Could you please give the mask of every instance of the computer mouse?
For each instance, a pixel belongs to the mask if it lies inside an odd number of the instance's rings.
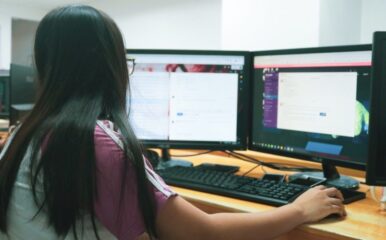
[[[341,215],[337,213],[332,213],[334,214],[331,214],[325,217],[325,219],[333,219],[342,218],[342,216]]]
[[[341,220],[345,218],[345,216],[342,216],[338,213],[335,213],[331,214],[325,217],[324,219],[329,220]]]

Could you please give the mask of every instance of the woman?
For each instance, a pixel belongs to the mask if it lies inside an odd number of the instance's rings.
[[[44,17],[37,30],[34,51],[39,83],[39,93],[34,109],[9,141],[1,156],[0,169],[0,239],[136,239],[146,232],[151,238],[168,239],[241,239],[272,238],[288,231],[301,224],[316,221],[334,213],[345,215],[341,194],[336,189],[314,188],[300,196],[294,203],[261,214],[225,213],[209,215],[201,211],[173,193],[151,169],[143,158],[141,149],[130,127],[126,110],[126,92],[128,85],[128,73],[125,56],[125,50],[121,34],[115,23],[105,14],[91,7],[75,5],[54,9]]]

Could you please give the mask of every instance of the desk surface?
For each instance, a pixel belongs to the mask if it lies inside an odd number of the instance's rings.
[[[367,198],[347,205],[346,208],[348,215],[344,220],[336,219],[326,219],[317,223],[304,225],[297,228],[291,232],[277,239],[311,239],[315,240],[322,239],[379,239],[386,240],[386,212],[379,211],[379,206],[375,201],[371,199],[368,186],[361,184],[360,191],[367,192]],[[177,193],[198,207],[207,212],[213,213],[218,212],[259,212],[269,210],[275,208],[270,206],[232,198],[201,192],[182,188],[172,187]],[[252,163],[246,162],[220,154],[213,153],[183,159],[191,161],[196,165],[205,162],[219,163],[223,164],[240,166],[240,174],[244,173],[256,165]],[[252,152],[244,152],[260,159],[269,161],[297,163],[318,168],[318,164],[312,163],[260,153]],[[247,175],[249,176],[260,177],[265,171],[269,173],[284,173],[265,168],[258,167]],[[359,171],[349,170],[340,168],[339,171],[344,174],[354,176],[359,180],[363,181],[364,172]],[[187,151],[175,150],[171,154],[187,154]]]

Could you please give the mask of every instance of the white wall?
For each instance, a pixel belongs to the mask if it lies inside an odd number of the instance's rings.
[[[88,3],[106,12],[116,21],[122,32],[126,41],[127,48],[153,48],[176,49],[180,48],[191,49],[221,49],[221,0],[164,0],[161,2],[158,0],[93,0]],[[0,4],[0,69],[8,69],[11,59],[11,18],[17,17],[34,20],[40,20],[52,5],[48,8],[38,7],[24,7],[20,5],[10,5]]]
[[[3,8],[1,6],[0,9],[0,69],[9,69],[9,66],[11,58],[11,17],[3,12]]]
[[[153,48],[176,49],[180,48],[191,49],[221,49],[221,0],[165,0],[161,1],[157,0],[133,0],[129,1],[119,0],[112,1],[95,1],[90,4],[104,11],[114,18],[124,35],[127,48]]]
[[[222,49],[256,50],[284,48],[291,48],[317,46],[319,39],[319,0],[240,0],[236,1],[232,0],[223,0],[222,37]]]
[[[386,31],[386,0],[380,0],[263,0],[223,0],[222,9],[222,39],[221,49],[257,50],[304,47],[361,44],[367,44],[372,42],[372,35],[374,31]]]
[[[11,29],[12,33],[11,60],[12,63],[23,65],[27,65],[28,66],[33,65],[33,51],[35,38],[35,34],[39,23],[38,21],[27,20],[23,19],[12,19],[12,25]]]
[[[40,8],[36,8],[31,6],[5,4],[0,2],[0,69],[8,69],[11,61],[11,22],[12,18],[18,18],[34,20],[40,20],[44,15],[47,11]]]
[[[88,0],[90,4],[107,12],[117,22],[125,37],[127,48],[212,49],[224,49],[255,50],[289,48],[347,44],[370,43],[373,30],[386,30],[386,0],[380,0],[215,0]],[[45,8],[41,5],[36,5],[6,4],[0,1],[0,69],[8,69],[11,57],[11,21],[12,17],[34,20],[39,20],[52,6]],[[81,0],[77,2],[87,2],[87,0]]]
[[[361,28],[361,14],[362,0],[320,0],[320,15],[319,38],[319,46],[344,45],[357,44],[360,42]]]
[[[362,10],[361,14],[362,18],[361,23],[361,30],[362,28],[360,39],[360,43],[368,43],[372,42],[372,36],[374,31],[386,31],[386,0],[362,0]]]

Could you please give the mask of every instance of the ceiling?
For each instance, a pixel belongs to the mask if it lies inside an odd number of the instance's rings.
[[[95,2],[99,0],[0,0],[0,4],[9,4],[15,6],[15,5],[26,6],[32,6],[42,8],[52,8],[58,6],[69,4],[78,3],[86,3]]]

